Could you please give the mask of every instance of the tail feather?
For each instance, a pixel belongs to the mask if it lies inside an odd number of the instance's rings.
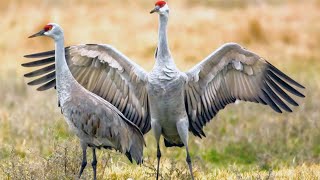
[[[146,144],[144,139],[143,134],[137,126],[130,121],[120,112],[118,112],[118,115],[126,122],[127,126],[128,134],[127,132],[127,137],[128,147],[126,147],[126,155],[131,162],[132,162],[132,159],[136,161],[138,165],[143,163],[143,149]]]
[[[143,162],[143,149],[145,145],[145,142],[143,137],[139,131],[139,129],[136,129],[135,127],[131,128],[133,129],[130,139],[131,142],[130,145],[128,152],[126,154],[131,163],[133,158],[137,163],[138,164],[142,164]]]
[[[125,154],[131,163],[133,163],[132,157],[130,153],[128,152],[125,153]]]

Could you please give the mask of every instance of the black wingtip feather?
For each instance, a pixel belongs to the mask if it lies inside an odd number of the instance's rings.
[[[263,100],[274,110],[279,113],[282,113],[281,109],[276,105],[265,91],[265,90],[262,89],[262,90],[264,97],[261,99],[265,99]]]
[[[24,55],[24,58],[40,58],[44,57],[53,56],[55,54],[55,50],[50,50],[52,51],[49,51],[37,53],[26,55]]]
[[[304,89],[306,88],[299,83],[294,80],[285,74],[277,68],[267,61],[268,64],[271,70],[280,76],[285,79],[290,83],[294,85],[303,89]]]
[[[277,96],[269,86],[265,83],[264,89],[265,91],[273,101],[283,109],[288,112],[292,112],[292,110]]]
[[[55,61],[55,58],[54,57],[50,57],[50,58],[43,59],[30,62],[21,64],[21,66],[26,67],[35,67],[45,65],[52,63],[56,62]]]
[[[55,64],[53,64],[48,66],[47,66],[43,68],[33,71],[24,75],[24,77],[31,78],[29,77],[34,77],[48,73],[54,70],[55,68]]]
[[[206,137],[206,136],[202,129],[200,128],[202,127],[197,127],[199,126],[195,123],[197,122],[190,122],[190,127],[189,127],[192,133],[196,136],[197,136],[202,139],[202,136]]]
[[[50,50],[52,51],[48,51],[37,53],[26,55],[22,56],[25,58],[41,58],[50,56],[54,56],[55,54],[55,50]],[[65,51],[67,55],[68,54],[70,46],[66,46],[68,47],[65,47]]]
[[[271,79],[269,75],[267,77],[267,82],[277,93],[279,95],[288,102],[292,105],[295,106],[299,106],[299,104],[295,101],[285,92]]]
[[[205,136],[205,134],[202,128],[204,128],[202,127],[205,126],[206,123],[203,123],[205,124],[202,126],[200,126],[197,122],[198,122],[200,121],[196,121],[196,125],[198,127],[199,131],[197,131],[201,134],[199,135]]]
[[[130,153],[131,152],[126,152],[125,154],[130,162],[133,163],[132,157]],[[137,161],[137,163],[138,163],[138,162]]]
[[[33,86],[34,85],[38,85],[44,83],[45,83],[54,79],[55,79],[55,72],[53,72],[51,73],[46,75],[32,81],[26,84]]]
[[[276,82],[284,88],[293,94],[295,94],[295,95],[303,98],[306,96],[304,95],[292,87],[287,83],[283,80],[273,73],[273,71],[268,70],[268,75]]]
[[[55,87],[56,83],[56,80],[55,79],[51,81],[42,86],[41,86],[38,88],[36,89],[39,91],[44,91],[49,89]]]
[[[259,98],[259,102],[264,105],[268,105],[267,104],[262,98],[258,97]]]

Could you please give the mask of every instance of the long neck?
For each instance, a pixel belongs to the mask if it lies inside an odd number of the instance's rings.
[[[58,93],[58,97],[60,101],[60,103],[64,103],[66,99],[70,96],[71,91],[71,87],[75,85],[75,81],[70,71],[66,62],[65,56],[64,43],[64,39],[63,37],[55,41],[55,54],[56,74],[56,84]]]
[[[168,17],[169,16],[160,14],[159,17],[159,23],[160,21],[159,30],[159,34],[158,49],[157,56],[158,56],[157,60],[157,64],[164,64],[173,63],[172,61],[171,54],[169,49],[167,35],[167,31]]]
[[[68,67],[65,58],[64,42],[64,38],[62,38],[55,41],[55,55],[56,71],[57,79],[61,78],[60,75],[68,73]]]

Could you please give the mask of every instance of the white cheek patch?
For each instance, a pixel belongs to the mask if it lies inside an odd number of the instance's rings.
[[[163,13],[169,10],[169,6],[166,4],[158,10],[162,13]]]

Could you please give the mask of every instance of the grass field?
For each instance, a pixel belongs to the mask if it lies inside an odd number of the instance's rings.
[[[230,105],[219,113],[205,129],[207,135],[206,139],[190,138],[190,144],[196,179],[320,179],[320,90],[320,1],[314,0],[307,1],[289,0],[285,1],[269,0],[233,0],[228,2],[217,0],[200,1],[190,0],[169,1],[170,11],[169,39],[170,47],[178,67],[182,70],[188,70],[218,47],[227,42],[236,42],[257,53],[305,86],[306,99],[296,99],[301,105],[291,113],[276,114],[268,107],[251,103],[240,103],[236,105]],[[75,179],[80,166],[81,156],[78,139],[69,131],[57,105],[56,95],[53,90],[46,92],[37,92],[35,88],[27,87],[23,74],[30,71],[21,67],[20,64],[27,61],[23,55],[53,48],[53,42],[47,38],[26,39],[30,35],[38,31],[49,22],[57,22],[64,28],[67,45],[86,43],[104,43],[111,44],[147,70],[151,70],[154,63],[153,56],[157,41],[158,17],[148,13],[153,7],[153,1],[139,0],[133,1],[125,0],[121,1],[49,0],[2,0],[0,4],[0,58],[0,179]],[[141,166],[132,165],[122,155],[112,151],[98,151],[98,179],[144,179],[155,178],[156,152],[155,142],[150,132],[146,137],[147,147],[144,153],[145,163]],[[185,149],[173,148],[167,149],[162,147],[162,157],[161,175],[162,179],[188,179],[189,175],[185,161]],[[91,179],[93,174],[89,165],[84,174],[83,179]]]

